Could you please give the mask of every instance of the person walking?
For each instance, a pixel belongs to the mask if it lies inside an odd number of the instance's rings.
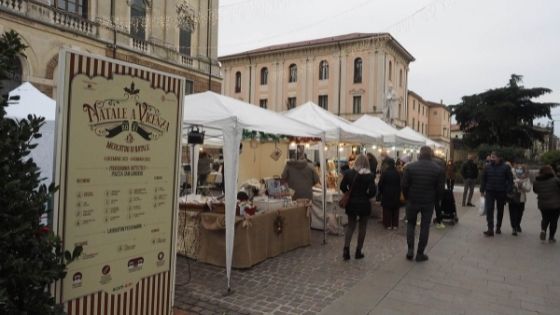
[[[401,181],[400,176],[395,167],[395,161],[392,159],[388,159],[386,163],[387,167],[380,177],[378,185],[378,189],[381,196],[381,205],[383,209],[383,224],[386,229],[397,229],[398,227],[400,202],[401,188],[400,184]]]
[[[414,256],[415,233],[416,221],[419,212],[421,215],[421,219],[420,232],[416,257],[416,261],[420,262],[428,260],[428,256],[424,252],[428,243],[430,223],[436,201],[440,200],[444,189],[445,174],[443,169],[432,161],[433,153],[432,149],[427,146],[423,146],[420,150],[418,161],[408,164],[404,171],[401,184],[403,193],[405,198],[408,202],[406,209],[407,223],[407,240],[408,250],[406,256],[407,260],[412,260]]]
[[[480,190],[481,196],[485,197],[485,206],[488,230],[484,231],[484,235],[490,237],[494,236],[494,234],[501,234],[501,228],[505,203],[507,194],[511,194],[513,187],[513,178],[511,168],[503,162],[497,152],[492,152],[490,156],[490,163],[485,166],[482,176]],[[497,211],[496,222],[495,226],[496,230],[494,231],[494,208],[495,204]]]
[[[464,188],[462,200],[462,206],[475,207],[472,203],[472,197],[474,192],[474,188],[476,184],[476,181],[478,177],[478,167],[474,161],[475,155],[471,153],[468,156],[468,160],[462,164],[461,169],[461,175],[463,179],[464,184]]]
[[[455,171],[455,167],[452,159],[447,162],[446,169],[446,179],[447,189],[453,191],[454,186],[455,182],[455,178],[456,176]]]
[[[355,258],[360,259],[364,257],[362,250],[366,234],[367,222],[371,212],[371,206],[370,199],[374,197],[376,193],[376,188],[374,179],[371,173],[370,166],[367,157],[360,153],[355,160],[353,168],[345,173],[340,186],[341,191],[346,192],[350,191],[350,197],[345,209],[345,211],[348,216],[348,224],[345,233],[345,241],[343,251],[343,260],[350,260],[350,252],[349,250],[352,236],[359,221],[357,245],[355,253]]]
[[[526,197],[526,193],[531,191],[532,186],[529,177],[529,173],[526,165],[519,163],[514,166],[513,179],[514,177],[513,186],[513,191],[511,196],[509,200],[509,205],[510,221],[512,229],[512,235],[516,236],[523,231],[522,230],[520,225],[525,207]]]
[[[446,226],[443,222],[443,217],[442,206],[444,194],[443,192],[442,195],[435,202],[434,209],[435,207],[435,213],[436,217],[434,221],[435,227],[437,229],[445,229]],[[438,157],[433,157],[432,160],[435,164],[447,173],[447,168],[446,164],[444,160]],[[446,174],[446,178],[447,180],[447,176]]]
[[[551,166],[547,165],[542,167],[539,171],[539,175],[537,176],[533,185],[533,190],[537,195],[538,203],[538,207],[541,212],[542,216],[540,238],[543,242],[546,238],[546,233],[549,226],[550,226],[549,237],[549,242],[552,243],[556,242],[555,235],[560,214],[560,179],[556,177]]]

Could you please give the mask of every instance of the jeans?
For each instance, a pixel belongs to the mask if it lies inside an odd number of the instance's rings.
[[[476,183],[476,179],[472,179],[468,178],[464,180],[464,190],[463,194],[462,205],[464,206],[466,203],[471,204],[473,194],[475,185]],[[467,200],[467,196],[468,194],[468,198]]]
[[[346,226],[345,237],[345,247],[349,247],[351,242],[352,236],[354,232],[355,228],[358,223],[358,216],[354,215],[348,215],[348,225]],[[361,250],[363,248],[366,232],[368,216],[359,216],[358,236],[357,245],[357,249]]]
[[[485,191],[485,203],[487,223],[488,227],[488,231],[494,231],[494,203],[496,203],[497,213],[496,229],[501,229],[505,203],[506,201],[506,192],[494,191]]]
[[[428,242],[429,234],[430,224],[434,209],[434,205],[413,205],[409,204],[406,209],[407,223],[407,241],[409,253],[414,251],[415,235],[416,222],[418,213],[422,214],[421,215],[421,220],[418,247],[417,254],[423,254]]]

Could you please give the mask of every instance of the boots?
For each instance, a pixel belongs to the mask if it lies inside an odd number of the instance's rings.
[[[350,247],[344,247],[343,250],[343,258],[344,260],[348,260],[350,259],[349,248]]]
[[[361,259],[365,257],[360,248],[356,248],[355,259]]]

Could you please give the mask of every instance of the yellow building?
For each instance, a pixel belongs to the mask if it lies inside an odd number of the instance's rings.
[[[429,107],[424,99],[416,93],[409,89],[408,94],[408,108],[407,125],[419,133],[423,134],[424,136],[428,136],[429,111]]]
[[[58,60],[58,53],[61,48],[67,47],[111,57],[182,76],[187,80],[186,92],[189,93],[209,90],[220,92],[222,81],[217,61],[217,33],[218,25],[217,14],[220,0],[175,0],[171,1],[135,0],[122,1],[112,0],[0,0],[0,34],[12,30],[18,32],[26,45],[25,56],[17,60],[19,68],[12,76],[15,82],[10,82],[5,89],[13,88],[18,80],[29,81],[49,96],[56,95]]]
[[[355,33],[345,35],[266,47],[219,58],[223,65],[224,84],[222,88],[223,94],[275,111],[285,111],[310,100],[331,112],[352,120],[364,114],[379,116],[394,125],[404,127],[406,123],[407,111],[407,88],[409,65],[414,60],[413,56],[388,33]]]

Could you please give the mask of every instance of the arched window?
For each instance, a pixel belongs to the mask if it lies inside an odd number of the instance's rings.
[[[237,71],[235,75],[235,91],[236,93],[240,93],[241,91],[241,72]]]
[[[392,61],[389,61],[388,77],[391,82],[392,79]]]
[[[141,40],[145,40],[146,28],[146,3],[142,0],[131,0],[130,19],[130,35],[135,39]]]
[[[399,71],[399,86],[402,87],[403,85],[403,72],[401,68]]]
[[[8,94],[11,91],[21,85],[22,81],[23,70],[21,60],[17,57],[10,61],[6,60],[9,65],[9,69],[7,69],[4,80],[0,80],[0,95]]]
[[[362,59],[360,58],[356,58],[354,61],[354,83],[361,83],[362,81]]]
[[[267,85],[268,79],[268,69],[267,67],[263,67],[260,72],[260,84],[263,85]]]
[[[289,67],[289,78],[288,82],[292,83],[293,82],[297,82],[297,66],[295,64],[291,64]]]
[[[327,61],[325,60],[324,60],[320,62],[319,67],[319,80],[327,80],[329,76],[329,66]]]

